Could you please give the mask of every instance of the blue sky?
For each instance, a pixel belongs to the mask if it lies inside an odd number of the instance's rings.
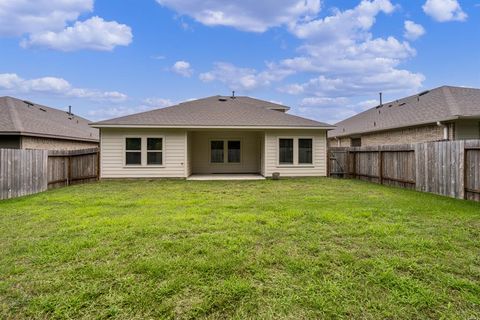
[[[1,0],[0,8],[0,95],[9,95],[63,109],[73,106],[74,112],[92,120],[104,119],[166,106],[182,101],[213,95],[229,95],[233,89],[239,94],[284,103],[292,108],[292,113],[332,123],[375,105],[380,91],[390,100],[440,85],[480,87],[480,1],[472,0],[355,0],[267,0],[263,1],[243,0],[127,0],[121,1],[93,0]]]

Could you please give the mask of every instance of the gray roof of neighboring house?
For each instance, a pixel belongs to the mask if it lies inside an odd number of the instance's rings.
[[[10,97],[0,97],[0,135],[4,135],[8,134],[47,137],[62,139],[88,141],[99,141],[99,136],[98,129],[92,128],[88,125],[89,121],[76,115],[69,115],[67,112],[26,101]]]
[[[277,110],[288,110],[288,107],[278,104],[248,97],[234,97],[213,96],[206,98],[181,103],[177,105],[109,120],[93,123],[92,126],[97,127],[147,126],[158,127],[249,127],[277,127],[286,128],[290,127],[319,128],[330,128],[334,127],[328,124],[288,114]]]
[[[420,125],[465,118],[480,118],[480,89],[444,86],[392,102],[388,103],[372,108],[340,122],[336,124],[336,128],[329,132],[329,137],[339,137],[393,129],[405,127],[411,127]]]

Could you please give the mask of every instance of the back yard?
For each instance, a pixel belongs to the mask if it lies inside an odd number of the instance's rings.
[[[424,318],[480,319],[480,204],[354,181],[322,179],[240,182],[152,181],[109,181],[60,189],[24,198],[0,202],[0,318],[116,318],[121,319],[176,318],[298,319],[307,318],[382,318],[401,319]]]

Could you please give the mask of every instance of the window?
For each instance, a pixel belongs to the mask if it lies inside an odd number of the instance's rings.
[[[228,162],[231,163],[240,163],[241,156],[241,152],[240,141],[236,140],[231,140],[233,141],[228,141]]]
[[[140,138],[126,138],[126,148],[125,146],[126,154],[125,159],[126,165],[141,165],[141,159],[142,139]]]
[[[293,139],[279,139],[279,163],[282,164],[293,164],[293,152],[294,154],[293,147]]]
[[[312,139],[299,139],[298,141],[298,145],[299,149],[298,150],[299,154],[298,163],[301,164],[312,164],[313,162],[313,144]]]
[[[162,165],[163,163],[163,139],[161,138],[147,138],[147,165]]]
[[[351,141],[351,147],[361,147],[362,143],[361,142],[361,138],[352,138]]]
[[[224,163],[224,141],[222,140],[214,140],[216,141],[211,141],[211,162],[214,163]]]

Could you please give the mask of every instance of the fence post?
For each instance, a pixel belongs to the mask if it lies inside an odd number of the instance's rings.
[[[461,145],[459,158],[460,162],[460,174],[463,175],[463,180],[462,178],[459,182],[459,189],[460,195],[459,193],[459,198],[464,199],[468,199],[468,194],[467,190],[468,184],[468,156],[467,151],[468,153],[467,147],[464,140],[463,142],[462,140]],[[461,167],[461,166],[463,165],[463,171]],[[463,160],[462,158],[463,155]]]
[[[355,179],[357,178],[356,165],[356,152],[353,152],[353,178]]]
[[[96,174],[97,176],[97,180],[100,180],[100,152],[99,150],[96,154],[97,160],[97,170]]]
[[[383,184],[383,151],[379,150],[378,154],[379,162],[379,169],[378,167],[379,173],[379,183],[382,184]]]
[[[72,167],[72,158],[73,157],[69,156],[66,158],[68,159],[68,163],[67,178],[67,185],[68,187],[71,183]]]

